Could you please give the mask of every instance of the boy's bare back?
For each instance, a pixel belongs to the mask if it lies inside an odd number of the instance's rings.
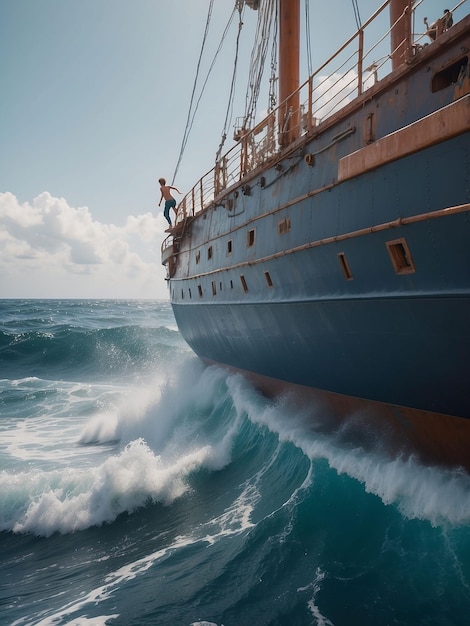
[[[175,190],[178,194],[182,193],[175,187],[167,185],[165,179],[159,179],[161,195],[159,206],[164,198],[165,201],[174,200],[173,196],[171,194],[171,190]]]

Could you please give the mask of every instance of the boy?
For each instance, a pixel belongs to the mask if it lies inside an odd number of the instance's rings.
[[[170,207],[174,210],[176,216],[176,201],[171,194],[171,190],[174,190],[178,193],[182,194],[177,188],[172,186],[166,185],[166,181],[164,178],[160,178],[159,181],[160,185],[161,197],[158,206],[160,206],[163,199],[165,199],[164,216],[168,222],[171,228],[172,224],[170,214]]]

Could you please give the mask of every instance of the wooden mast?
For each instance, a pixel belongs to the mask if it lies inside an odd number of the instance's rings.
[[[407,60],[409,57],[411,46],[411,11],[412,0],[391,0],[389,8],[390,12],[391,36],[391,51],[392,69],[394,70]]]
[[[280,103],[279,120],[280,141],[282,145],[287,145],[296,139],[299,135],[299,124],[300,118],[298,90],[299,86],[300,64],[300,0],[279,0],[279,99]]]

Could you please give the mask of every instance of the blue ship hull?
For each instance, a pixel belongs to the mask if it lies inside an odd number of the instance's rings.
[[[380,415],[424,457],[470,468],[470,74],[467,57],[462,57],[463,42],[470,48],[470,20],[467,16],[446,39],[423,50],[413,67],[402,67],[266,163],[242,176],[239,182],[223,186],[211,202],[197,210],[187,211],[163,248],[163,261],[167,266],[171,300],[178,327],[191,348],[207,362],[221,364],[249,375],[258,386],[273,394],[291,388],[307,398],[311,391],[341,418],[363,407],[373,407],[374,416]],[[459,82],[442,76],[442,67],[450,66],[464,78]],[[443,81],[436,92],[429,88],[432,75]]]
[[[470,418],[470,390],[468,365],[464,364],[470,349],[470,340],[467,329],[470,318],[470,297],[450,300],[441,298],[350,300],[243,305],[239,308],[229,305],[214,306],[208,311],[194,307],[174,306],[178,327],[185,329],[185,339],[197,354],[206,360],[228,365],[234,368],[288,382],[379,402]],[[443,320],[453,319],[452,327],[443,328]]]

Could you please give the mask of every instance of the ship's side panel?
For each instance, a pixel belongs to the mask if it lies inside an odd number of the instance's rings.
[[[215,295],[211,289],[212,282],[201,278],[202,293],[173,302],[176,319],[183,335],[195,352],[204,358],[280,379],[345,394],[455,415],[469,417],[468,355],[470,351],[470,292],[469,211],[411,224],[342,241],[322,245],[253,265],[228,271],[217,283]],[[405,268],[403,274],[396,273],[387,243],[405,241],[413,268]],[[346,254],[352,278],[346,277],[338,259],[339,252]],[[363,289],[352,290],[351,283],[361,284]]]
[[[266,166],[247,175],[199,213],[174,244],[173,271],[170,282],[171,300],[179,328],[186,340],[200,357],[271,379],[335,393],[435,413],[470,418],[469,366],[470,334],[470,97],[456,78],[469,69],[463,27],[445,49],[435,45],[423,50],[410,68],[402,68],[354,102]]]
[[[243,216],[244,221],[224,233],[226,207],[218,207],[191,232],[191,248],[181,255],[187,261],[187,275],[172,282],[172,301],[179,328],[191,347],[203,358],[275,378],[353,396],[469,418],[468,356],[470,352],[470,225],[468,201],[470,184],[469,149],[470,141],[467,133],[338,185],[264,215],[261,219],[245,220],[250,209],[256,215],[269,189],[260,189],[238,203],[234,220]],[[285,177],[284,185],[294,189],[308,166],[302,162]],[[393,253],[404,253],[406,266],[397,266]],[[279,232],[279,222],[289,221],[288,232]],[[226,252],[227,240],[231,240],[231,255]],[[217,238],[208,237],[211,230],[217,232]]]
[[[177,324],[186,329],[184,338],[202,358],[273,378],[360,398],[469,418],[470,392],[466,362],[470,348],[470,339],[467,328],[470,317],[470,298],[441,299],[437,298],[395,299],[378,297],[374,299],[261,304],[202,306],[174,306]]]

